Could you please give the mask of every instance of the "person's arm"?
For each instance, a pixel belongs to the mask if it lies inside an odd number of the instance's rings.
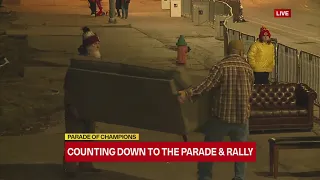
[[[187,98],[192,101],[192,97],[200,95],[204,92],[208,91],[217,86],[218,86],[221,80],[222,75],[222,71],[220,66],[216,65],[214,65],[210,71],[209,74],[204,81],[197,86],[192,88],[190,88],[185,91],[186,93]]]
[[[248,52],[248,59],[249,63],[254,70],[256,65],[256,61],[255,57],[256,59],[257,49],[257,44],[255,43],[253,44],[252,44]]]

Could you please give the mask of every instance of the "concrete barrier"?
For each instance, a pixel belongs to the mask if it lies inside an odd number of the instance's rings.
[[[209,118],[210,112],[209,106],[210,100],[208,94],[203,96],[195,103],[186,103],[181,106],[177,100],[176,91],[191,85],[195,79],[203,79],[200,77],[189,77],[187,73],[180,69],[158,69],[117,63],[90,61],[72,60],[65,79],[66,102],[74,106],[78,110],[80,117],[106,123],[134,127],[151,130],[176,134],[183,135],[187,134],[200,128]]]

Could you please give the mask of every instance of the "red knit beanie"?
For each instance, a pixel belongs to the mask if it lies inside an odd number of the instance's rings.
[[[266,27],[262,26],[260,29],[260,33],[259,36],[260,38],[266,34],[270,37],[269,38],[271,37],[271,33],[270,32]]]
[[[83,44],[85,47],[91,45],[96,44],[94,43],[100,42],[100,40],[98,36],[94,33],[91,31],[89,31],[83,34]]]

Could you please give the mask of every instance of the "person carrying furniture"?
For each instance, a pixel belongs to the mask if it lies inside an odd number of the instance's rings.
[[[274,46],[271,41],[271,34],[269,30],[265,27],[261,27],[259,36],[258,41],[257,41],[253,44],[251,46],[248,52],[248,60],[254,71],[255,80],[255,84],[269,84],[269,76],[272,72],[275,66],[275,53]]]
[[[228,55],[223,59],[212,67],[207,77],[198,86],[189,88],[178,92],[178,100],[182,103],[188,99],[192,101],[198,96],[209,91],[215,90],[213,94],[215,98],[209,97],[214,100],[211,107],[213,116],[212,119],[208,120],[205,126],[205,142],[219,142],[223,141],[225,136],[229,136],[232,142],[244,142],[248,140],[249,130],[248,124],[250,113],[250,106],[249,99],[252,93],[254,80],[253,70],[250,65],[246,60],[244,56],[244,44],[239,40],[234,40],[229,43],[228,50]],[[213,162],[200,162],[198,165],[198,180],[212,180],[212,170]],[[245,176],[246,163],[242,162],[235,162],[235,175],[233,180],[244,180]]]

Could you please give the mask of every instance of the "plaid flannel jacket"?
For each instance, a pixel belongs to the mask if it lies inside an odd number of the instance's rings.
[[[198,86],[187,89],[186,92],[187,97],[192,101],[193,97],[200,95],[204,92],[209,91],[214,88],[216,89],[218,93],[214,95],[212,107],[213,115],[224,121],[228,123],[247,123],[250,115],[250,104],[249,99],[252,93],[254,78],[253,71],[251,67],[244,57],[237,55],[229,55],[212,67],[209,74],[205,80]]]

